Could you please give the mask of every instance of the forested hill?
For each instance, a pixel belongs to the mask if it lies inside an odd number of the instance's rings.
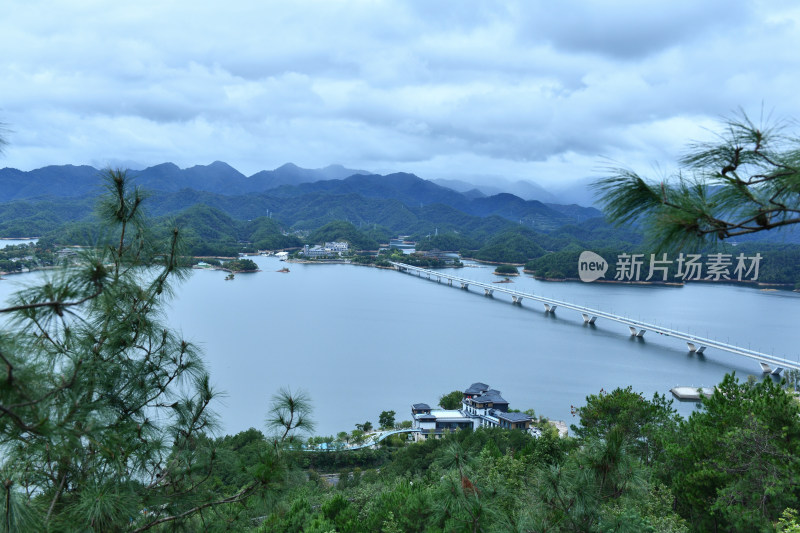
[[[196,205],[205,205],[217,208],[234,218],[248,220],[263,216],[275,216],[292,229],[314,230],[334,220],[346,220],[356,225],[380,225],[395,231],[410,233],[421,231],[456,230],[463,224],[476,225],[470,218],[498,216],[526,227],[546,231],[600,216],[600,212],[592,208],[543,203],[504,193],[486,197],[463,194],[407,173],[397,173],[388,175],[360,174],[340,166],[311,170],[288,164],[273,171],[262,171],[248,178],[225,163],[216,162],[209,165],[180,169],[172,163],[161,164],[138,172],[131,172],[136,184],[154,193],[149,203],[150,214],[157,216],[173,215]],[[76,167],[67,165],[22,172],[12,169],[0,169],[0,233],[3,237],[42,235],[67,222],[84,220],[90,215],[93,199],[102,192],[99,171],[91,167]],[[266,190],[256,191],[278,184]]]
[[[439,249],[461,251],[465,256],[493,262],[532,263],[534,271],[549,273],[548,277],[571,277],[562,264],[573,260],[572,255],[586,249],[635,250],[642,246],[640,231],[635,227],[615,227],[605,222],[597,209],[573,205],[547,204],[505,193],[490,196],[461,193],[407,173],[345,175],[352,171],[339,167],[311,170],[289,165],[248,178],[226,164],[220,162],[181,170],[171,163],[160,165],[135,174],[137,184],[153,192],[147,202],[149,215],[157,218],[161,232],[176,225],[183,228],[191,253],[198,255],[233,255],[243,251],[297,247],[335,231],[346,236],[355,248],[374,249],[393,235],[404,234],[417,241],[419,250]],[[91,180],[99,179],[98,171],[90,167],[49,167],[28,173],[6,169],[0,172],[0,181],[8,185],[0,188],[6,196],[20,198],[0,203],[0,237],[41,236],[51,244],[81,244],[98,241],[103,232],[92,211],[101,187]],[[800,231],[789,233],[770,232],[761,236],[787,243],[800,242]],[[278,186],[262,192],[235,192],[255,183],[255,179]],[[796,268],[776,276],[776,282],[793,284],[800,281]],[[83,195],[58,194],[67,187],[59,168],[74,179],[70,192],[85,191]],[[39,197],[23,197],[35,194],[35,181],[40,180]],[[212,190],[200,190],[190,187],[197,184]]]

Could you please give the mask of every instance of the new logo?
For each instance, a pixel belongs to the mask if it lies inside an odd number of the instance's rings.
[[[583,251],[580,256],[578,269],[579,277],[583,282],[591,282],[605,276],[608,269],[608,264],[602,256],[590,251]]]

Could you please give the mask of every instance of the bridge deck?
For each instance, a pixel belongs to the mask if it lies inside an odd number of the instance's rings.
[[[481,282],[401,263],[390,263],[401,272],[424,274],[430,278],[444,279],[468,286],[480,287],[493,292],[504,293],[511,295],[515,302],[525,299],[541,302],[550,308],[559,307],[577,311],[590,317],[603,318],[627,325],[631,330],[632,335],[642,336],[646,330],[683,340],[695,346],[699,352],[706,348],[715,348],[723,351],[750,358],[767,365],[771,369],[766,371],[772,371],[772,367],[787,368],[800,370],[800,363],[776,356],[702,337],[615,314],[570,303],[510,289],[491,283]]]
[[[368,448],[375,446],[389,436],[404,433],[418,433],[422,430],[415,428],[405,429],[383,431],[370,434],[368,438],[362,444],[345,445],[340,447],[324,448],[308,448],[301,451],[307,452],[320,452],[353,451]]]

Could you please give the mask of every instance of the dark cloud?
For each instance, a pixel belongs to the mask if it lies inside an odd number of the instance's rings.
[[[732,27],[739,28],[752,20],[753,5],[747,2],[723,0],[710,0],[699,2],[692,0],[676,0],[668,2],[643,2],[635,0],[598,1],[567,0],[559,2],[523,2],[518,5],[518,12],[525,22],[519,26],[519,35],[524,40],[543,40],[564,51],[607,55],[613,58],[629,59],[643,57],[676,46],[684,47],[705,40],[709,35]]]

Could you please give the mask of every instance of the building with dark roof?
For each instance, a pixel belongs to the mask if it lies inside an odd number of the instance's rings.
[[[500,427],[508,429],[519,429],[531,432],[535,436],[539,436],[539,429],[531,427],[532,417],[524,413],[509,412],[509,404],[502,396],[499,390],[491,389],[487,384],[478,382],[473,384],[463,392],[461,409],[448,410],[444,409],[433,409],[427,404],[421,403],[412,405],[413,427],[421,430],[416,434],[418,439],[425,439],[431,436],[440,437],[443,432],[459,429],[476,429],[480,427]]]
[[[424,403],[418,403],[412,405],[412,414],[430,414],[432,408],[428,404]]]
[[[471,385],[464,392],[465,397],[472,397],[481,394],[489,389],[489,385],[480,382],[476,382]]]

